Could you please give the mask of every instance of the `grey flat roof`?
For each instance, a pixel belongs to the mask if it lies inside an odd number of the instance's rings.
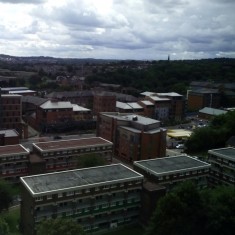
[[[72,104],[70,102],[66,101],[53,101],[49,100],[47,101],[40,106],[43,109],[66,109],[64,108],[69,109],[67,108],[71,109],[73,108]]]
[[[219,115],[227,113],[227,111],[219,109],[212,108],[208,107],[204,107],[204,108],[198,111],[201,113],[202,113],[210,115]]]
[[[0,130],[0,134],[4,134],[5,137],[15,137],[19,136],[18,132],[14,129],[7,129],[5,130]]]
[[[151,174],[158,176],[165,175],[171,173],[175,173],[185,171],[211,167],[209,166],[211,165],[207,163],[199,160],[195,158],[184,155],[180,155],[178,156],[166,157],[162,158],[154,159],[139,161],[133,162],[135,163],[133,164],[147,172],[151,172]]]
[[[146,117],[139,115],[131,113],[126,113],[110,112],[101,112],[101,114],[106,116],[114,118],[120,120],[124,120],[139,123],[144,125],[148,125],[158,123],[160,123],[160,121]],[[134,121],[133,118],[137,118],[138,119]]]
[[[44,142],[34,143],[33,144],[38,150],[43,151],[51,151],[62,150],[66,149],[67,150],[72,149],[76,149],[80,148],[98,146],[109,145],[113,145],[113,143],[107,140],[100,137],[93,137],[89,138],[73,139],[65,140],[61,140]]]
[[[213,149],[208,151],[208,153],[224,158],[230,160],[234,161],[235,159],[235,148],[231,147],[226,147],[228,148]]]
[[[91,186],[106,185],[111,184],[115,182],[121,182],[140,179],[144,179],[142,175],[127,167],[122,164],[114,164],[110,165],[95,167],[64,171],[37,175],[22,177],[20,179],[24,186],[28,189],[31,194],[37,196],[55,192],[74,190],[84,188],[90,188]]]

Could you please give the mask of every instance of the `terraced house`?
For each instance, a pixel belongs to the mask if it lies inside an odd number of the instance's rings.
[[[141,201],[141,192],[143,181],[143,176],[129,168],[121,164],[110,165],[66,171],[23,177],[21,178],[22,188],[21,217],[21,223],[23,230],[23,234],[28,235],[32,235],[36,234],[36,225],[44,219],[61,217],[73,219],[83,226],[84,230],[91,232],[98,231],[107,230],[114,227],[118,227],[127,224],[136,222],[139,217]]]

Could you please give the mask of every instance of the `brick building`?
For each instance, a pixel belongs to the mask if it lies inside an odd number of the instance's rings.
[[[45,142],[33,143],[33,159],[35,159],[35,153],[45,162],[45,172],[52,172],[60,170],[76,169],[79,165],[79,156],[83,156],[87,154],[93,153],[97,153],[108,162],[112,162],[113,144],[109,141],[99,137],[95,137],[89,138],[76,139],[53,141]],[[35,162],[38,163],[38,161]]]
[[[19,181],[19,177],[23,176],[28,175],[28,170],[29,154],[29,150],[28,150],[21,145],[19,143],[18,145],[14,145],[0,146],[0,178],[13,182],[17,182]]]
[[[155,118],[159,120],[168,120],[166,119],[175,120],[180,120],[184,119],[185,115],[186,102],[184,96],[174,92],[162,93],[146,92],[139,94],[144,97],[145,100],[149,100],[150,102],[154,103],[155,107]]]
[[[172,189],[175,185],[186,180],[192,180],[197,184],[199,188],[207,187],[208,183],[209,172],[211,165],[207,163],[186,155],[179,155],[177,156],[167,157],[159,159],[154,159],[139,161],[134,162],[134,169],[138,172],[142,174],[150,181],[155,183],[166,187],[168,191]]]
[[[111,93],[103,92],[102,93],[98,93],[94,95],[93,107],[93,111],[94,115],[98,115],[101,112],[115,112],[116,110],[116,96]]]
[[[210,184],[213,186],[222,184],[227,185],[231,185],[235,186],[235,148],[231,147],[226,147],[228,148],[213,149],[208,151],[208,161],[211,165],[210,176]]]
[[[14,145],[19,144],[19,136],[18,132],[14,129],[8,129],[6,130],[0,130],[0,146],[9,145]]]
[[[196,111],[205,107],[217,108],[221,106],[221,95],[218,89],[207,89],[203,88],[205,89],[191,90],[189,90],[187,95],[188,99],[187,107],[189,111]]]
[[[153,158],[161,157],[165,157],[166,149],[166,130],[160,127],[160,122],[156,120],[133,114],[107,113],[100,113],[100,114],[97,120],[97,135],[114,143],[114,152],[116,156],[121,158],[129,162],[146,159]]]
[[[13,182],[17,182],[19,176],[29,175],[43,173],[58,171],[73,169],[79,168],[81,163],[80,158],[93,154],[97,157],[102,158],[108,164],[112,163],[113,149],[113,144],[109,141],[106,140],[99,137],[94,137],[92,138],[87,138],[75,139],[52,141],[46,142],[32,143],[33,147],[30,149],[28,146],[27,148],[22,145],[14,145],[0,146],[0,178],[5,178]]]
[[[27,125],[23,124],[22,121],[22,110],[21,95],[1,94],[0,95],[0,130],[15,129],[18,133],[20,138],[28,138],[28,130]]]
[[[22,188],[21,215],[21,226],[25,235],[32,235],[36,234],[36,227],[40,221],[44,219],[61,217],[66,218],[70,218],[82,225],[84,230],[90,232],[105,231],[132,223],[138,222],[141,204],[141,192],[143,180],[143,176],[129,168],[121,164],[114,164],[105,166],[95,167],[82,169],[30,176],[21,178]]]

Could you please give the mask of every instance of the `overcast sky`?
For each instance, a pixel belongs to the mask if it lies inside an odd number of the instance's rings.
[[[81,58],[126,59],[154,60],[165,59],[170,55],[171,59],[192,59],[226,57],[235,58],[235,0],[0,0],[0,54],[6,54],[18,56],[44,56]]]

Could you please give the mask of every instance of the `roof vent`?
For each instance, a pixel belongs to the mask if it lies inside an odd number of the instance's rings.
[[[137,121],[138,119],[138,117],[137,116],[133,116],[132,119],[133,121]]]

